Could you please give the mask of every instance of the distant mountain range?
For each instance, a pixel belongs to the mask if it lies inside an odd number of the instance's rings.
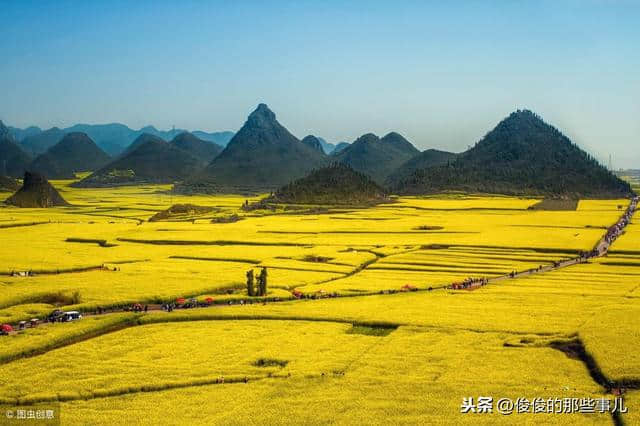
[[[393,194],[427,194],[449,191],[571,198],[591,197],[598,198],[624,197],[633,193],[630,185],[605,168],[556,129],[529,110],[516,111],[503,120],[471,149],[459,154],[431,149],[420,152],[400,134],[392,132],[381,138],[371,133],[363,135],[351,144],[328,144],[321,138],[310,135],[300,140],[288,131],[265,104],[260,104],[250,115],[243,126],[224,147],[203,139],[195,133],[180,132],[168,142],[157,134],[137,131],[128,146],[117,146],[121,153],[111,159],[87,133],[66,131],[83,129],[84,124],[63,130],[54,128],[37,134],[34,129],[26,129],[20,134],[24,137],[22,145],[16,142],[13,131],[0,122],[0,176],[19,178],[27,169],[54,178],[71,178],[76,171],[92,169],[94,173],[74,186],[103,186],[142,183],[176,183],[174,190],[185,193],[252,192],[273,191],[295,181],[300,185],[290,189],[301,197],[326,187],[327,182],[338,182],[340,177],[349,178],[356,189],[358,179],[348,170],[326,167],[339,162],[353,171],[369,177],[380,187],[385,187]],[[131,137],[133,131],[122,125],[90,126],[102,138],[103,146],[109,141]],[[149,132],[156,130],[147,126]]]
[[[8,126],[8,130],[16,142],[27,152],[34,156],[41,154],[58,142],[66,133],[77,132],[86,133],[102,149],[110,155],[115,156],[120,154],[137,138],[143,134],[150,134],[165,140],[171,140],[178,135],[188,131],[183,129],[159,130],[152,126],[146,126],[138,130],[134,130],[125,125],[117,123],[109,124],[77,124],[70,127],[61,129],[56,127],[44,130],[36,126],[31,126],[24,129]],[[234,135],[233,131],[209,132],[197,130],[188,132],[200,139],[225,147]],[[324,138],[318,137],[325,154],[330,154],[339,146],[343,148],[348,145],[347,141],[335,144],[326,142]]]
[[[183,129],[159,130],[152,126],[146,126],[139,130],[134,130],[125,125],[118,123],[110,124],[77,124],[67,128],[61,129],[55,127],[44,131],[34,126],[23,129],[12,127],[7,128],[15,141],[22,145],[24,150],[34,156],[41,154],[60,141],[65,134],[76,132],[86,133],[102,150],[112,156],[120,155],[136,138],[143,134],[150,134],[169,141],[181,133],[187,132]],[[224,147],[230,141],[234,134],[232,131],[212,132],[196,131],[190,132],[199,139],[215,143]]]

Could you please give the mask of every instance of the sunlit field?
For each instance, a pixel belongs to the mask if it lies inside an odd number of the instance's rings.
[[[417,198],[406,197],[368,209],[322,206],[244,212],[239,206],[259,196],[174,196],[166,185],[76,190],[66,180],[53,182],[72,207],[48,209],[0,208],[0,322],[12,324],[35,317],[43,318],[55,308],[84,311],[85,318],[76,322],[39,325],[0,338],[0,402],[7,404],[60,403],[63,423],[120,424],[126,416],[148,419],[149,423],[182,424],[205,420],[210,423],[328,423],[351,424],[382,417],[389,423],[485,423],[613,423],[609,413],[559,415],[539,414],[461,414],[462,398],[613,398],[612,389],[629,388],[623,420],[631,424],[638,419],[640,370],[638,317],[640,313],[640,227],[637,216],[604,258],[510,279],[508,274],[548,267],[593,249],[626,209],[629,200],[581,200],[576,210],[530,210],[540,199],[456,194]],[[153,215],[177,203],[212,207],[207,213],[148,222]],[[248,297],[245,283],[247,270],[258,274],[263,266],[269,271],[267,295]],[[212,306],[163,312],[158,305],[190,297]],[[449,289],[450,284],[469,278],[492,279],[474,291]],[[122,311],[135,302],[153,307],[146,314]],[[590,363],[566,347],[583,347]],[[216,218],[239,216],[226,224]]]

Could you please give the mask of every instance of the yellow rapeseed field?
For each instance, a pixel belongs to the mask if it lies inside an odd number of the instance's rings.
[[[278,422],[360,424],[371,418],[391,423],[611,423],[610,414],[536,415],[460,414],[461,399],[469,396],[567,398],[610,398],[609,388],[640,383],[640,359],[632,349],[640,344],[637,320],[640,309],[640,229],[637,216],[605,257],[547,272],[505,279],[505,275],[549,266],[592,249],[626,206],[629,200],[581,200],[575,211],[530,210],[538,199],[457,194],[433,197],[408,197],[371,208],[278,209],[243,212],[239,206],[260,197],[174,195],[166,185],[77,190],[67,181],[54,181],[72,207],[49,209],[0,208],[0,322],[14,324],[35,317],[43,318],[56,307],[82,310],[86,317],[79,322],[43,325],[0,337],[0,401],[7,403],[62,402],[63,423],[118,424],[129,418],[144,418],[151,423],[188,424],[195,422],[234,424]],[[153,215],[179,202],[211,207],[205,214],[148,222]],[[257,275],[264,266],[268,272],[268,294],[264,297],[248,297],[245,283],[247,270]],[[213,307],[159,311],[160,304],[193,297],[202,302],[213,299]],[[472,291],[448,289],[448,285],[470,278],[501,278]],[[640,411],[637,389],[625,399],[630,411],[623,418],[632,425]],[[149,313],[122,312],[122,307],[138,303],[150,305]],[[111,308],[115,311],[95,316],[97,309]],[[235,222],[215,220],[236,215]]]

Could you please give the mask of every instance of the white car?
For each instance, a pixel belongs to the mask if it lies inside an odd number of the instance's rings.
[[[63,313],[62,317],[62,321],[65,322],[71,321],[78,320],[82,319],[82,316],[80,312],[76,311],[68,311]]]

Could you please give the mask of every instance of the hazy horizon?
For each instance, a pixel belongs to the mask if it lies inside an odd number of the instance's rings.
[[[122,123],[136,130],[149,124],[161,129],[179,128],[209,131],[237,131],[259,102],[267,103],[282,124],[299,138],[311,133],[334,143],[344,140],[351,142],[364,133],[400,132],[420,149],[435,148],[459,152],[472,145],[515,109],[531,109],[605,164],[611,153],[614,168],[640,168],[640,58],[636,51],[639,39],[640,1],[569,1],[558,2],[459,2],[456,6],[421,2],[296,2],[135,2],[2,2],[0,37],[4,53],[0,82],[4,102],[0,103],[0,118],[9,126],[67,127],[79,123]]]

